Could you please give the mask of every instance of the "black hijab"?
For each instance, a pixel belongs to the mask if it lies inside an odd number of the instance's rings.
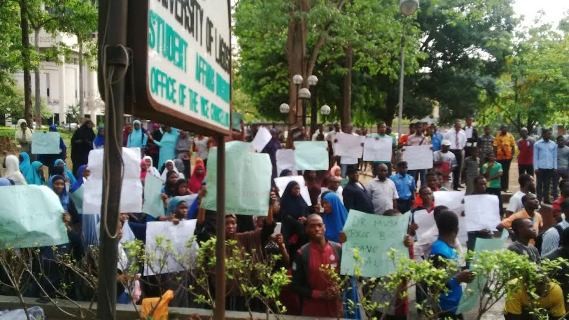
[[[281,199],[281,203],[280,214],[283,216],[290,216],[296,219],[302,216],[307,216],[309,213],[309,208],[301,195],[295,196],[292,193],[292,189],[300,184],[295,181],[290,181],[285,190]]]

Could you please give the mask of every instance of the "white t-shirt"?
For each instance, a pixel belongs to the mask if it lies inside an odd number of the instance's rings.
[[[198,157],[202,159],[203,160],[207,159],[209,150],[208,146],[209,138],[205,137],[201,138],[203,139],[198,139],[197,136],[194,140],[194,145],[195,145]]]
[[[522,197],[526,194],[520,191],[518,191],[510,198],[508,206],[506,210],[515,213],[524,209],[524,207],[522,203]]]
[[[393,200],[399,198],[396,187],[393,181],[388,178],[383,182],[376,178],[369,183],[367,187],[367,191],[371,197],[374,210],[374,213],[382,215],[387,210],[393,209]]]

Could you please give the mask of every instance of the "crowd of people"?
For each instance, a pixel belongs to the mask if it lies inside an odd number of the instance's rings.
[[[291,130],[285,139],[275,128],[270,130],[272,138],[262,151],[269,154],[273,167],[273,177],[294,175],[292,170],[276,171],[276,150],[292,146],[291,141],[315,140],[328,142],[330,165],[329,171],[302,171],[312,205],[308,205],[302,196],[300,183],[292,181],[282,191],[273,186],[267,218],[231,214],[226,215],[226,236],[237,241],[244,251],[257,254],[254,259],[266,259],[272,255],[260,254],[272,249],[279,253],[279,265],[290,271],[292,282],[282,300],[290,314],[318,317],[335,317],[360,318],[359,311],[349,310],[346,291],[334,285],[320,267],[327,265],[340,272],[342,244],[347,236],[342,232],[350,210],[388,216],[411,211],[408,233],[402,237],[408,247],[411,258],[436,260],[440,259],[455,260],[464,253],[463,246],[473,250],[477,238],[492,238],[492,230],[471,231],[465,244],[458,240],[460,212],[454,212],[435,203],[434,192],[464,190],[466,195],[490,194],[498,197],[501,223],[495,228],[511,230],[513,242],[509,249],[524,255],[536,263],[542,259],[569,258],[569,148],[567,138],[561,135],[553,142],[550,130],[545,128],[537,141],[530,137],[527,129],[521,129],[519,141],[503,125],[495,136],[487,125],[479,135],[473,118],[467,118],[465,127],[458,119],[452,128],[443,133],[435,124],[415,123],[410,125],[408,134],[395,137],[385,123],[379,123],[375,133],[332,125],[325,131],[320,125],[311,136],[301,128]],[[123,138],[124,146],[142,149],[140,179],[143,184],[149,174],[163,180],[164,211],[157,217],[139,212],[123,213],[121,221],[131,229],[135,238],[144,241],[146,224],[157,221],[197,220],[196,234],[199,242],[214,237],[216,213],[200,208],[200,201],[207,192],[206,182],[208,149],[215,145],[215,140],[154,123],[147,129],[137,120],[125,128]],[[21,185],[47,185],[57,194],[65,211],[70,243],[66,248],[78,260],[88,255],[89,247],[98,244],[96,230],[97,219],[87,218],[75,204],[70,196],[89,176],[88,156],[90,151],[104,146],[103,127],[93,132],[94,124],[88,120],[75,131],[71,140],[72,171],[67,168],[65,143],[61,142],[61,155],[30,155],[31,131],[23,121],[17,129],[16,140],[21,148],[20,155],[6,155],[4,177],[0,179],[0,186]],[[333,155],[335,137],[339,132],[377,138],[392,137],[394,153],[392,161],[366,163],[360,159]],[[472,280],[473,274],[466,269],[449,276],[448,291],[439,297],[442,318],[460,319],[461,315],[456,313],[462,292],[461,284]],[[560,285],[553,281],[543,282],[539,303],[554,318],[562,318],[566,311],[567,278]],[[398,158],[398,149],[430,144],[433,151],[433,169],[409,171],[407,163]],[[433,215],[439,232],[437,239],[427,245],[412,243],[418,226],[413,222],[413,213],[423,209]],[[531,298],[524,290],[508,295],[504,312],[507,319],[525,319]],[[520,190],[512,194],[507,207],[503,208],[502,195],[510,189],[510,166],[517,153]],[[247,310],[238,287],[228,293],[228,307],[237,310]],[[397,299],[398,303],[387,319],[406,319],[410,309],[406,299]],[[555,225],[545,230],[539,204],[552,204]],[[126,291],[120,290],[119,302],[152,295],[156,288],[144,288],[136,297],[125,297]],[[246,130],[231,139],[252,141],[259,127],[252,126],[246,135]],[[360,176],[367,173],[369,167],[373,178],[365,184]],[[183,196],[198,194],[197,200],[190,203]],[[281,234],[273,234],[277,222],[282,224]],[[48,179],[44,177],[43,166],[48,167]],[[185,300],[179,306],[191,305],[191,301]],[[417,301],[424,299],[418,292]]]

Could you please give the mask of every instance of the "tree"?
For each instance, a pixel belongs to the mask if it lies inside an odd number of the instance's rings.
[[[518,131],[524,127],[531,129],[538,125],[548,125],[567,122],[567,106],[569,102],[569,66],[566,62],[569,58],[569,33],[555,30],[551,25],[545,24],[531,29],[519,35],[520,42],[516,44],[513,54],[506,58],[506,69],[497,82],[497,98],[488,102],[482,113],[486,122],[498,121],[512,125]]]
[[[28,15],[28,0],[19,0],[20,17],[21,47],[20,51],[21,55],[23,75],[24,85],[24,117],[28,124],[32,124],[32,112],[31,89],[31,74],[30,72],[33,67],[31,59],[29,34],[30,30]]]

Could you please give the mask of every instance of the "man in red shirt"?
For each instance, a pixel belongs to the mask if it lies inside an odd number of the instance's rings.
[[[528,137],[528,131],[526,128],[522,128],[520,132],[521,138],[517,142],[517,146],[519,150],[518,162],[518,166],[519,176],[523,174],[528,174],[532,176],[534,175],[533,158],[533,147],[535,142],[532,138]]]
[[[561,204],[567,199],[569,199],[569,181],[568,179],[564,179],[559,182],[559,188],[561,195],[552,203],[552,207],[553,213],[560,213],[561,211]]]
[[[341,290],[336,283],[332,282],[328,274],[321,270],[321,266],[326,266],[332,268],[335,272],[339,273],[340,268],[341,248],[340,244],[325,240],[325,234],[326,228],[320,215],[316,214],[312,214],[307,218],[305,230],[310,242],[299,249],[296,259],[292,267],[293,273],[292,286],[302,299],[302,316],[339,318],[343,315],[342,308],[342,302],[340,298]]]

